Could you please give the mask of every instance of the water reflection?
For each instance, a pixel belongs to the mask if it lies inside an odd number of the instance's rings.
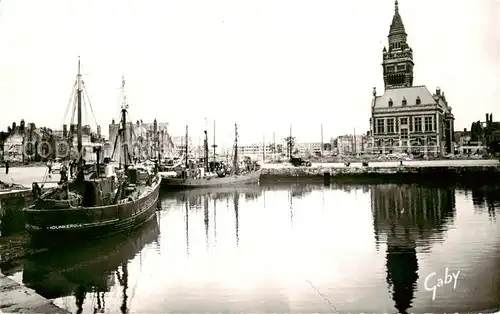
[[[206,205],[209,206],[205,202],[205,200],[211,199],[215,202],[228,201],[234,198],[235,193],[244,195],[245,200],[256,200],[261,196],[264,189],[257,185],[256,186],[251,185],[244,187],[227,188],[197,189],[181,191],[169,194],[164,194],[168,199],[173,200],[177,204],[183,204],[187,202],[189,203],[189,207],[196,211],[202,208]]]
[[[239,244],[239,194],[236,190],[233,195],[233,204],[235,215],[235,228],[236,242],[236,246],[240,245]]]
[[[213,220],[214,240],[215,244],[217,240],[217,201],[225,201],[228,206],[231,201],[234,212],[235,234],[235,242],[237,247],[239,244],[239,209],[240,193],[244,195],[246,200],[252,200],[256,198],[256,196],[261,195],[261,190],[254,187],[250,187],[248,188],[218,189],[212,189],[207,191],[199,190],[192,190],[180,192],[177,196],[178,200],[184,201],[185,203],[186,240],[186,253],[189,257],[189,217],[190,209],[196,212],[201,206],[203,209],[203,214],[205,234],[205,244],[207,252],[208,252],[210,245],[209,241],[210,217],[209,202],[212,197],[213,201]]]
[[[94,312],[103,312],[107,310],[117,313],[117,309],[106,309],[104,294],[110,292],[113,287],[118,289],[121,301],[119,307],[121,313],[126,313],[135,287],[129,288],[129,261],[142,251],[146,245],[157,242],[159,234],[159,228],[156,217],[144,225],[144,227],[130,234],[91,243],[85,247],[76,248],[64,251],[60,250],[34,256],[25,261],[22,280],[25,285],[33,289],[46,298],[51,299],[73,296],[76,309],[76,313],[82,313],[85,303],[93,307]],[[118,280],[118,287],[114,286]]]
[[[162,233],[160,238],[158,224],[140,230],[129,239],[112,240],[97,247],[29,259],[25,262],[24,281],[40,293],[73,312],[129,312],[146,313],[229,312],[332,313],[334,307],[341,312],[441,312],[482,310],[497,305],[500,277],[500,226],[487,215],[488,207],[499,208],[498,190],[492,187],[474,187],[468,197],[462,190],[411,185],[372,185],[332,184],[328,186],[305,184],[284,184],[252,187],[198,190],[162,194],[162,211],[157,212]],[[435,302],[423,287],[424,278],[431,272],[444,272],[445,267],[462,270],[457,290],[439,291]]]
[[[186,239],[186,254],[189,258],[189,207],[190,209],[189,201],[187,200],[185,200],[185,221]]]
[[[453,219],[455,210],[455,194],[453,188],[426,188],[414,185],[378,185],[372,187],[372,211],[376,242],[380,243],[380,235],[385,235],[387,248],[386,254],[387,282],[397,309],[401,313],[407,313],[408,309],[412,307],[412,303],[417,286],[418,274],[417,244],[424,246],[430,246],[430,242],[443,241],[443,232]]]
[[[488,214],[491,219],[495,219],[495,214],[496,208],[500,202],[500,186],[471,186],[472,192],[472,200],[476,210],[480,213],[486,206]]]

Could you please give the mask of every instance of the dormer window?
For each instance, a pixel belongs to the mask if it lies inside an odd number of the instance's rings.
[[[417,96],[416,100],[416,104],[419,105],[421,104],[421,100],[419,96]]]
[[[393,106],[393,102],[392,98],[390,98],[388,104],[389,107],[392,107]]]
[[[403,97],[402,104],[402,106],[406,106],[407,105],[407,101],[405,97]]]

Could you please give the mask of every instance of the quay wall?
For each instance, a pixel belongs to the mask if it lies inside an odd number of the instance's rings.
[[[0,273],[0,313],[57,313],[64,314],[71,313],[57,306],[51,301],[38,294],[33,290],[22,285],[10,278]]]
[[[382,162],[368,162],[368,166],[363,166],[362,163],[352,163],[348,166],[343,163],[315,164],[308,167],[295,167],[291,165],[277,164],[267,164],[263,165],[261,181],[268,182],[287,180],[308,179],[337,180],[361,180],[365,179],[400,180],[434,180],[441,181],[450,180],[454,181],[479,180],[495,181],[500,183],[500,161],[496,160],[439,160],[435,161],[406,161]]]

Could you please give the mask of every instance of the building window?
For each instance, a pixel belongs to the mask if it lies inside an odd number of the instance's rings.
[[[401,138],[404,139],[408,139],[408,129],[401,129]]]
[[[406,65],[404,64],[400,65],[397,65],[397,67],[398,71],[402,71],[406,70]]]
[[[376,128],[377,134],[381,134],[385,133],[384,130],[384,120],[382,119],[377,119],[377,130]]]
[[[402,104],[402,106],[406,106],[407,105],[407,101],[405,97],[403,97]]]
[[[408,123],[408,118],[401,118],[400,123],[402,125],[407,125]]]
[[[425,122],[425,132],[429,132],[433,131],[433,125],[432,116],[428,116],[430,117],[425,117],[424,124]]]
[[[421,100],[419,96],[417,96],[416,100],[416,104],[419,105],[421,104]]]
[[[420,117],[415,117],[414,120],[414,124],[415,128],[414,131],[417,132],[422,132],[422,118]]]
[[[387,120],[387,133],[395,133],[395,130],[394,119],[392,118],[388,119]]]
[[[388,104],[389,107],[392,107],[393,106],[393,102],[392,98],[390,98]]]
[[[395,68],[394,66],[387,66],[387,72],[394,72]]]

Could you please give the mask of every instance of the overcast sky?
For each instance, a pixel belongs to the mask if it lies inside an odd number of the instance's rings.
[[[381,93],[383,89],[381,61],[394,9],[394,0],[301,0],[211,0],[202,1],[180,0],[3,0],[0,4],[0,126],[2,130],[20,118],[60,130],[77,70],[77,57],[81,55],[84,78],[98,122],[106,130],[111,118],[118,118],[121,75],[125,75],[130,106],[130,119],[135,120],[170,122],[173,135],[182,135],[187,123],[193,136],[201,133],[207,119],[211,130],[212,120],[217,119],[217,137],[222,141],[232,141],[234,122],[240,123],[240,139],[245,142],[271,141],[273,130],[277,138],[288,133],[290,122],[299,141],[320,141],[322,123],[325,139],[347,133],[367,132],[373,85]],[[473,120],[484,120],[485,112],[492,112],[495,121],[500,119],[500,4],[497,0],[400,0],[399,5],[415,60],[415,85],[426,84],[432,92],[438,86],[445,92],[456,118],[456,129],[469,128]]]

